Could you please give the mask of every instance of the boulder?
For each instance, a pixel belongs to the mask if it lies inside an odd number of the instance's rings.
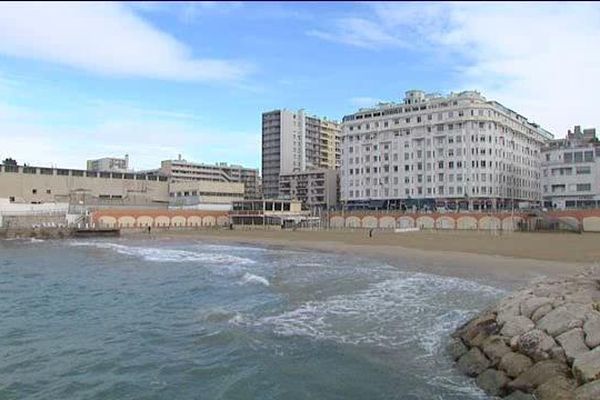
[[[469,321],[457,330],[454,336],[462,339],[467,345],[471,346],[471,341],[481,333],[482,333],[488,336],[496,333],[499,329],[496,320],[496,315],[490,312]]]
[[[505,392],[506,386],[509,381],[509,379],[504,372],[493,369],[487,369],[478,376],[476,382],[477,386],[484,390],[488,395],[493,396],[502,396]]]
[[[584,305],[572,304],[563,305],[551,311],[543,317],[537,322],[537,327],[542,330],[555,337],[572,329],[584,326],[583,325],[583,321],[585,317],[585,313],[580,313],[581,310],[574,306],[582,306]]]
[[[523,292],[518,292],[510,296],[499,303],[497,309],[497,320],[498,324],[503,325],[507,320],[515,317],[520,315],[520,306],[521,302],[531,298],[530,294]]]
[[[587,346],[584,341],[584,333],[583,329],[579,328],[575,328],[560,335],[556,337],[556,341],[561,345],[565,352],[565,354],[569,363],[572,364],[574,360],[585,353],[589,352],[589,348]]]
[[[552,311],[553,307],[552,304],[545,304],[537,309],[532,315],[531,317],[532,321],[536,322],[538,321],[551,311]]]
[[[509,388],[521,390],[526,392],[530,392],[551,379],[556,379],[560,377],[566,377],[568,373],[568,369],[565,364],[555,360],[545,360],[537,363],[521,374],[515,379],[508,384]]]
[[[575,400],[573,390],[575,386],[573,381],[564,377],[558,377],[555,379],[551,379],[538,387],[534,392],[535,398],[538,400]]]
[[[524,355],[519,353],[512,352],[504,355],[500,361],[499,368],[507,373],[511,378],[515,378],[528,369],[534,364],[531,359]]]
[[[518,390],[513,392],[509,395],[505,397],[504,396],[504,400],[535,400],[533,396],[533,395],[522,392]]]
[[[477,348],[471,348],[467,353],[460,358],[457,365],[460,371],[462,371],[466,376],[474,377],[480,374],[490,366],[490,362],[481,351]]]
[[[531,319],[534,312],[542,306],[547,305],[551,305],[553,299],[546,297],[533,297],[522,301],[520,306],[521,314],[526,317]]]
[[[594,348],[600,345],[600,313],[597,311],[592,311],[586,315],[586,320],[583,326],[583,328],[585,335],[585,342],[588,347]]]
[[[505,354],[511,352],[510,347],[506,345],[504,339],[500,336],[490,336],[483,344],[482,349],[484,353],[491,362],[493,366],[494,365],[498,364],[502,358]]]
[[[529,318],[522,316],[515,316],[507,319],[502,328],[500,334],[504,336],[511,337],[517,336],[525,333],[534,328],[535,324]]]
[[[566,354],[564,349],[559,345],[557,345],[552,348],[549,352],[549,358],[551,358],[557,360],[566,364],[568,364],[568,362]]]
[[[556,344],[553,338],[548,335],[544,332],[538,329],[534,329],[518,337],[517,347],[520,352],[536,360],[540,360],[548,358],[548,353]]]
[[[452,338],[446,347],[448,354],[452,357],[453,361],[456,361],[466,353],[468,352],[468,349],[464,344],[461,339],[456,338]]]
[[[600,379],[600,347],[596,347],[596,348],[576,358],[573,364],[572,370],[574,375],[580,383],[585,383]]]
[[[600,399],[600,380],[585,384],[579,387],[575,391],[575,400],[596,400]]]

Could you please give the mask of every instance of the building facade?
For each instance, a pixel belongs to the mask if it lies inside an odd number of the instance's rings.
[[[277,198],[279,194],[279,175],[304,171],[312,169],[327,168],[334,169],[338,167],[341,158],[340,147],[340,125],[336,122],[305,115],[303,109],[296,112],[283,109],[262,113],[262,176],[263,194],[265,198]]]
[[[87,161],[87,171],[99,171],[130,172],[129,167],[129,158],[126,154],[124,158],[112,158],[110,157]]]
[[[280,175],[280,185],[279,194],[280,198],[285,199],[299,200],[309,209],[331,209],[337,206],[339,190],[338,182],[339,184],[338,171],[334,169],[324,169],[325,168]]]
[[[232,202],[244,199],[244,184],[239,182],[232,182],[210,181],[199,180],[197,181],[171,181],[169,185],[169,194],[170,200],[169,205],[172,207],[210,209],[230,210]]]
[[[582,131],[580,126],[575,126],[574,131],[569,131],[566,138],[553,140],[547,143],[542,150],[542,185],[544,205],[549,208],[577,208],[596,207],[600,206],[600,143],[597,137],[595,129],[586,129]]]
[[[450,208],[505,208],[518,202],[541,202],[541,149],[544,143],[553,138],[552,134],[513,111],[494,101],[488,101],[479,92],[469,91],[444,96],[413,90],[407,92],[403,103],[385,103],[344,117],[342,125],[341,200],[347,205],[376,205],[390,208],[411,207],[424,208],[444,206]]]
[[[261,198],[260,185],[260,178],[258,169],[247,168],[237,165],[229,165],[226,163],[209,164],[189,162],[180,158],[176,160],[166,160],[161,162],[160,174],[167,176],[174,182],[195,181],[234,183],[242,183],[244,186],[244,197],[248,199],[254,199]]]

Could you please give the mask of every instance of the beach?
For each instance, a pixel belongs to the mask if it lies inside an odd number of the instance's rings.
[[[455,277],[484,279],[489,278],[505,282],[511,286],[519,286],[537,277],[573,273],[600,262],[600,235],[591,233],[585,234],[555,233],[516,233],[492,234],[488,232],[470,231],[426,231],[399,233],[375,230],[370,238],[368,230],[319,231],[239,230],[209,230],[181,231],[152,231],[152,237],[190,237],[210,242],[227,242],[340,253],[382,260],[392,265],[402,265],[413,270]],[[125,232],[125,236],[142,236],[148,234]]]

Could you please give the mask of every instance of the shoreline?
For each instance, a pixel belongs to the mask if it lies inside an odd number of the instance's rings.
[[[583,235],[538,233],[514,233],[502,236],[493,236],[488,233],[474,232],[457,233],[417,232],[400,234],[376,231],[371,239],[366,231],[321,231],[229,230],[198,230],[194,231],[153,231],[150,235],[137,231],[123,231],[122,238],[181,238],[202,240],[215,243],[230,243],[265,247],[277,249],[291,249],[307,251],[320,251],[379,260],[390,265],[414,272],[421,272],[480,281],[491,280],[511,290],[523,286],[533,279],[545,276],[562,276],[580,272],[586,268],[598,264],[600,260],[600,250],[596,244],[600,236],[592,234]],[[522,257],[522,247],[531,247],[530,257]]]

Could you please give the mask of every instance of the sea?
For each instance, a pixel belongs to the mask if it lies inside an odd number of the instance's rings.
[[[57,240],[16,239],[0,241],[0,399],[322,399],[411,399],[488,399],[471,381],[457,372],[444,349],[453,329],[507,292],[500,284],[428,274],[411,265],[392,265],[365,257],[245,245],[211,243],[189,238],[115,238],[111,239]]]

